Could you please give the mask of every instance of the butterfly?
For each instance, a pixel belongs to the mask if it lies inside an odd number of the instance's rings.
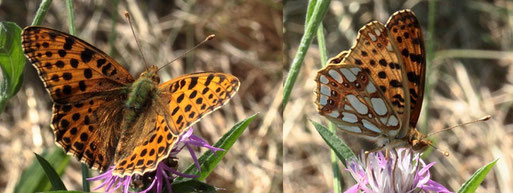
[[[420,25],[414,13],[409,10],[402,10],[393,14],[385,25],[376,21],[371,22],[360,29],[355,44],[350,50],[342,52],[329,60],[326,67],[318,71],[315,81],[317,85],[315,89],[316,97],[315,103],[320,114],[328,119],[344,132],[372,140],[378,145],[378,150],[383,148],[410,147],[416,151],[424,151],[431,143],[423,134],[415,128],[421,111],[424,89],[426,69],[424,42]]]
[[[236,77],[229,74],[213,72],[206,72],[187,74],[160,84],[157,66],[150,66],[136,79],[121,65],[102,51],[75,36],[49,28],[36,26],[29,26],[22,30],[22,45],[25,55],[37,70],[40,77],[53,102],[53,112],[51,123],[57,145],[90,167],[104,171],[114,164],[113,175],[122,176],[145,173],[156,169],[158,163],[167,157],[181,134],[200,119],[228,102],[238,90],[240,83]]]

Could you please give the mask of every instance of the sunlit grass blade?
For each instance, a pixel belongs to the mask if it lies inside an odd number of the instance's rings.
[[[462,186],[458,191],[458,193],[472,193],[476,191],[476,190],[482,182],[488,173],[492,168],[498,160],[499,159],[497,159],[477,170]]]
[[[305,31],[301,39],[299,47],[297,52],[293,60],[287,76],[285,80],[284,89],[284,93],[282,103],[283,108],[285,108],[290,96],[292,90],[303,63],[304,58],[311,43],[317,32],[317,28],[322,21],[329,8],[330,0],[320,0],[316,1],[310,1],[310,3],[316,3],[311,15],[311,18],[307,19],[308,22],[306,26]]]
[[[335,153],[340,160],[342,160],[343,165],[347,167],[346,164],[346,160],[350,160],[352,158],[356,158],[356,156],[348,146],[330,130],[324,126],[316,122],[312,121],[311,121],[314,126],[325,141]]]
[[[8,100],[16,94],[20,88],[23,82],[23,71],[25,64],[25,58],[21,46],[21,28],[16,24],[12,22],[0,22],[0,65],[1,69],[0,92],[0,113],[3,112]]]
[[[224,151],[219,151],[215,153],[218,155],[215,155],[210,151],[205,152],[202,156],[199,157],[198,161],[200,165],[201,169],[201,173],[200,174],[195,165],[196,164],[191,164],[183,173],[195,175],[199,176],[196,180],[204,180],[213,170],[226,154],[236,141],[249,125],[253,121],[257,114],[254,114],[248,118],[236,124],[217,141],[213,146],[219,148],[224,149]],[[183,181],[185,178],[179,177],[174,181]]]

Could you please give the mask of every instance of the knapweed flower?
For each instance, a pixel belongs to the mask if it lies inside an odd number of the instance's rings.
[[[388,159],[380,152],[372,153],[368,153],[368,155],[362,154],[360,161],[355,159],[349,161],[347,170],[350,171],[357,184],[345,191],[345,193],[355,193],[359,191],[367,193],[402,193],[433,192],[447,193],[451,191],[448,190],[440,184],[430,179],[430,175],[429,168],[433,166],[435,162],[426,165],[422,159],[420,159],[420,153],[411,153],[410,149],[402,148],[397,150],[397,155],[391,153]]]
[[[186,147],[189,151],[199,172],[200,170],[200,166],[195,153],[192,148],[192,146],[204,147],[207,148],[215,154],[218,151],[225,151],[222,149],[211,146],[204,140],[194,135],[193,134],[193,129],[192,127],[180,136],[179,140],[173,148],[168,158],[162,161],[157,165],[157,169],[153,172],[149,172],[154,176],[150,176],[151,184],[145,189],[138,193],[145,193],[150,191],[158,193],[162,193],[164,184],[165,184],[168,192],[172,192],[170,182],[175,178],[179,176],[189,178],[193,178],[197,176],[180,173],[168,165],[167,160],[175,158],[178,153]],[[122,188],[122,193],[129,193],[130,186],[137,183],[142,179],[143,180],[148,179],[146,174],[142,176],[136,174],[131,176],[119,177],[112,175],[112,172],[115,166],[112,166],[105,172],[96,177],[88,178],[89,181],[104,181],[101,185],[95,188],[94,191],[106,186],[105,192],[111,193],[120,188]]]

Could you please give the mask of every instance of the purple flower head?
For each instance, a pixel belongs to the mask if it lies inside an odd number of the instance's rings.
[[[388,159],[380,152],[370,153],[368,155],[362,154],[360,161],[355,159],[349,161],[347,169],[358,183],[344,192],[347,193],[355,193],[359,191],[367,193],[392,193],[396,192],[409,193],[426,192],[424,193],[432,192],[449,193],[450,191],[438,183],[430,179],[429,168],[433,166],[435,162],[426,165],[422,159],[420,159],[420,153],[411,153],[410,149],[406,148],[397,149],[397,155],[391,153]]]
[[[165,185],[168,192],[172,192],[171,187],[171,182],[178,176],[189,178],[194,178],[199,176],[184,174],[179,172],[174,169],[176,165],[175,159],[177,154],[184,148],[188,149],[199,172],[200,170],[200,166],[195,153],[191,146],[206,147],[216,155],[216,151],[225,151],[222,149],[211,146],[204,140],[194,135],[193,134],[193,128],[191,128],[180,136],[178,141],[173,148],[168,158],[158,163],[156,170],[145,174],[143,176],[135,174],[131,176],[118,177],[112,174],[114,167],[113,165],[105,172],[95,177],[88,178],[89,181],[95,181],[99,180],[104,182],[93,190],[95,191],[105,186],[105,192],[111,193],[122,187],[122,193],[129,193],[129,187],[134,186],[141,187],[145,184],[151,184],[145,189],[138,192],[145,193],[150,191],[160,193],[163,191],[163,186]]]

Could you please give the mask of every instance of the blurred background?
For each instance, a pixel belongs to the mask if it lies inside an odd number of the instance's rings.
[[[431,133],[457,124],[474,120],[489,114],[493,117],[485,123],[477,123],[437,134],[431,138],[437,147],[450,153],[450,157],[445,157],[439,152],[424,153],[426,163],[437,162],[431,170],[432,179],[455,192],[476,170],[495,159],[500,159],[476,192],[512,192],[513,152],[513,51],[513,1],[456,0],[452,1],[390,0],[362,1],[332,0],[323,24],[325,29],[328,57],[332,57],[352,46],[356,38],[358,30],[368,22],[375,20],[385,23],[390,15],[399,10],[409,8],[414,11],[423,29],[425,44],[433,47],[427,50],[428,57],[427,88],[429,95],[424,95],[424,105],[418,126],[423,133]],[[318,115],[316,109],[313,92],[315,85],[314,79],[321,66],[317,44],[315,37],[307,55],[287,106],[284,110],[284,192],[331,192],[333,174],[331,169],[329,148],[308,120],[320,122],[327,126],[327,120]],[[284,62],[289,67],[295,54],[303,32],[307,2],[300,0],[286,0],[284,4]],[[342,191],[355,184],[349,173],[341,169],[343,177]],[[355,152],[360,152],[359,144],[346,140]],[[346,139],[351,137],[339,131],[338,136]],[[433,25],[428,29],[428,24],[431,19]]]
[[[119,1],[82,1],[74,1],[75,19],[77,30],[77,36],[108,53],[131,72],[135,78],[145,67],[128,23],[123,15],[125,10],[131,13],[135,30],[148,64],[162,65],[175,58],[205,38],[208,34],[216,34],[215,38],[159,72],[162,82],[186,73],[205,71],[215,71],[233,74],[241,80],[241,86],[236,96],[224,107],[204,118],[196,125],[195,134],[205,139],[211,144],[215,142],[236,123],[254,114],[260,112],[257,117],[205,182],[222,189],[221,192],[280,192],[282,188],[282,122],[279,110],[281,96],[280,91],[283,70],[282,59],[282,6],[280,2],[263,0],[241,0],[137,1],[133,0]],[[0,192],[13,192],[23,172],[34,160],[34,152],[38,154],[55,151],[53,132],[50,130],[51,102],[34,68],[27,62],[24,84],[18,94],[9,101],[4,113],[0,117]],[[29,26],[41,1],[20,1],[9,0],[0,2],[0,20],[16,22],[21,28]],[[68,32],[68,17],[64,1],[54,1],[43,22],[44,26]],[[62,178],[69,190],[81,190],[81,175],[79,162],[72,158]],[[187,153],[181,156],[180,167],[186,167],[192,162]],[[99,183],[93,183],[91,187],[97,187]],[[93,171],[93,176],[99,174]]]

